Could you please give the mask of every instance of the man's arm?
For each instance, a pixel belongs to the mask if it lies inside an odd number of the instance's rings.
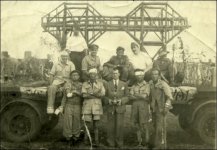
[[[165,82],[163,82],[162,86],[163,84],[163,87],[164,93],[166,97],[165,106],[165,110],[167,113],[168,110],[173,108],[171,102],[173,99],[172,92],[169,85]]]
[[[148,100],[148,96],[150,95],[150,87],[147,83],[144,87],[142,87],[141,91],[142,89],[142,93],[135,94],[135,98],[136,97],[139,99],[143,99]]]
[[[87,92],[86,88],[86,84],[84,83],[83,83],[81,92],[84,99],[91,99],[96,97],[94,95]]]
[[[115,67],[114,62],[114,57],[116,56],[112,56],[109,61],[108,60],[105,64],[104,62],[104,66],[113,67]]]

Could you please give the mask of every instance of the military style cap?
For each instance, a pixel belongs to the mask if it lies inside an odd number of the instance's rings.
[[[161,56],[163,56],[169,53],[169,51],[165,50],[161,51],[160,51],[158,55]]]
[[[98,50],[99,46],[95,44],[92,44],[88,46],[88,48],[90,51],[97,50]]]
[[[120,47],[117,47],[116,51],[121,51],[121,50],[125,51],[125,49],[124,48],[119,46]]]

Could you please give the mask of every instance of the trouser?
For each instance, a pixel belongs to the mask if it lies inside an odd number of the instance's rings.
[[[165,120],[164,116],[165,117],[162,112],[160,112],[157,108],[155,112],[153,112],[153,116],[151,117],[153,117],[154,129],[154,146],[159,148],[163,147],[166,141],[165,142],[166,129],[164,129],[164,118]]]
[[[67,138],[69,138],[73,136],[77,138],[78,138],[80,134],[81,124],[81,107],[80,105],[66,104],[65,106],[63,120],[63,136]]]
[[[64,85],[64,83],[62,84],[56,85],[52,85],[48,86],[48,94],[47,109],[47,113],[49,114],[53,114],[54,112],[54,106],[57,90],[58,92],[58,89]]]
[[[99,120],[93,120],[93,125],[94,137],[94,141],[96,145],[99,145]],[[89,139],[87,130],[86,130],[84,139],[86,144],[89,144]],[[85,121],[86,127],[87,125],[88,130],[90,130],[91,124],[91,122],[89,121]]]
[[[116,146],[120,148],[123,147],[124,142],[123,141],[123,133],[124,117],[124,113],[118,113],[114,112],[114,114],[110,113],[107,114],[108,121],[107,124],[107,143],[111,146],[113,147]]]
[[[149,143],[149,136],[150,138],[149,133],[148,123],[146,124],[138,124],[136,125],[137,131],[137,139],[139,143],[140,146],[142,143],[146,145],[147,144]],[[142,135],[145,135],[145,138],[142,137]]]

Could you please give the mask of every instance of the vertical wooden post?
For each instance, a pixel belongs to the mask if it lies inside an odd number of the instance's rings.
[[[88,31],[88,11],[89,7],[87,6],[86,10],[86,14],[85,18],[86,16],[85,21],[85,36],[84,34],[85,38],[85,40],[88,48],[89,43],[89,39],[88,41],[89,38]]]
[[[140,39],[140,44],[139,42],[140,46],[140,51],[143,51],[143,42],[144,38],[143,40],[144,30],[144,6],[143,4],[140,10],[141,22],[141,26]]]
[[[61,42],[60,47],[61,45],[61,50],[64,50],[66,47],[67,38],[66,23],[67,10],[66,3],[64,3],[64,9],[63,14],[64,12],[63,17],[63,24],[62,33]]]

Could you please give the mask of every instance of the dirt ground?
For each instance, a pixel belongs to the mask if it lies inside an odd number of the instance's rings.
[[[3,139],[1,141],[1,149],[42,149],[40,150],[47,149],[88,149],[90,148],[84,146],[82,141],[74,146],[74,147],[68,145],[67,143],[60,140],[62,137],[62,117],[60,117],[59,122],[56,127],[47,133],[42,134],[38,136],[38,138],[33,141],[29,141],[24,143],[16,143],[8,142]],[[197,137],[191,135],[182,130],[179,125],[177,116],[172,115],[174,114],[169,113],[167,119],[167,135],[168,149],[216,149],[213,147],[205,144]],[[137,142],[136,139],[135,127],[132,126],[130,118],[130,112],[131,106],[127,106],[127,110],[125,120],[125,132],[124,139],[125,149],[136,149]],[[106,137],[104,125],[106,122],[106,117],[103,117],[101,121],[100,136],[100,141],[104,142]],[[105,148],[103,149],[108,149],[108,147],[101,147],[100,149]]]

